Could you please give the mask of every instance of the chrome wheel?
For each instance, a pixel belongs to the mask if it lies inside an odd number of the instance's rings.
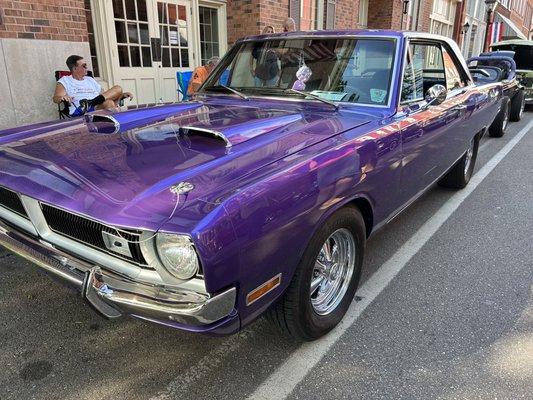
[[[469,170],[471,165],[474,152],[475,143],[475,139],[472,139],[470,146],[465,155],[466,156],[465,161],[464,172],[464,176],[468,176]]]
[[[310,290],[311,303],[315,312],[320,315],[326,315],[335,310],[344,297],[350,284],[354,271],[356,255],[356,247],[354,238],[352,234],[349,230],[342,228],[331,234],[322,246],[315,263],[311,279]]]
[[[505,131],[507,127],[509,119],[509,112],[507,112],[504,114],[504,118],[502,126],[502,131]]]

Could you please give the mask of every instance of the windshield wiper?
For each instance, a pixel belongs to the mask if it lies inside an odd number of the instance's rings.
[[[241,92],[233,88],[222,84],[219,84],[215,86],[211,86],[211,88],[213,88],[222,87],[231,92],[237,95],[243,99],[249,101],[250,99],[250,98]],[[209,89],[209,88],[210,87],[206,88]]]
[[[322,98],[319,96],[315,94],[309,93],[290,88],[288,88],[283,91],[285,92],[294,93],[302,95],[307,97],[308,96],[327,104],[331,105],[332,106],[337,110],[338,110],[339,106],[333,102]]]

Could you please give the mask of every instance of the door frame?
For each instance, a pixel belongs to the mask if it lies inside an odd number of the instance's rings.
[[[195,49],[194,51],[198,61],[202,60],[201,59],[200,31],[199,14],[199,6],[217,9],[218,13],[219,39],[219,53],[221,58],[226,53],[228,40],[227,39],[227,18],[226,1],[216,0],[193,0],[195,11],[193,19],[195,34]]]
[[[100,74],[100,78],[110,87],[118,83],[118,59],[114,63],[114,58],[118,57],[116,47],[111,44],[109,38],[113,32],[109,32],[109,28],[112,24],[109,23],[109,19],[114,17],[106,12],[106,2],[99,0],[90,0],[92,18],[96,50],[99,66]],[[192,50],[193,52],[189,69],[193,70],[200,64],[201,56],[199,14],[199,7],[202,6],[214,8],[218,9],[218,24],[219,28],[220,54],[223,55],[227,50],[227,9],[225,0],[190,0],[192,29],[191,30]],[[147,0],[148,3],[157,0]]]

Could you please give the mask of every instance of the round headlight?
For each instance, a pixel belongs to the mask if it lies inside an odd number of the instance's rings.
[[[164,266],[170,274],[179,279],[185,280],[193,277],[199,271],[199,263],[197,255],[192,243],[189,237],[172,234],[158,233],[156,241],[158,254]]]

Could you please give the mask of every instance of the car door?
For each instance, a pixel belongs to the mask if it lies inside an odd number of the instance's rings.
[[[402,143],[403,153],[401,179],[401,194],[402,202],[406,202],[415,197],[423,190],[437,180],[449,167],[449,160],[455,156],[455,142],[454,130],[460,130],[467,111],[463,102],[464,87],[457,86],[448,92],[447,100],[438,105],[430,105],[424,100],[424,95],[431,86],[438,84],[446,87],[453,88],[447,81],[446,63],[441,41],[410,40],[403,77],[400,104],[403,108],[406,115],[402,123]]]
[[[446,85],[448,92],[447,99],[443,104],[446,116],[445,120],[447,127],[446,134],[441,137],[442,146],[446,150],[442,152],[441,166],[440,170],[441,174],[454,164],[464,153],[471,139],[482,124],[472,117],[477,106],[480,102],[480,98],[468,89],[469,78],[462,66],[447,43],[441,43],[446,79]]]

